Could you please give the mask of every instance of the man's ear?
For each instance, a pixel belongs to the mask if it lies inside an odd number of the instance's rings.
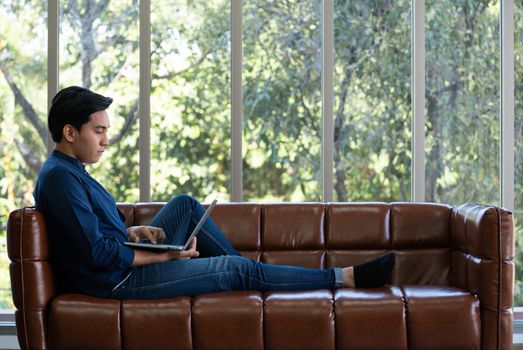
[[[68,124],[66,124],[63,129],[63,138],[64,138],[69,142],[73,142],[75,137],[76,130],[72,125]]]

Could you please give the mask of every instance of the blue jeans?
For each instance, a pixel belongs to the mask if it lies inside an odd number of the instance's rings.
[[[147,299],[170,298],[180,296],[192,296],[205,293],[222,291],[241,290],[271,291],[325,289],[339,288],[343,286],[341,268],[314,269],[268,264],[241,257],[239,253],[226,239],[212,220],[208,219],[198,234],[197,249],[200,253],[200,257],[188,260],[173,260],[166,262],[147,265],[133,268],[130,274],[111,294],[112,298],[123,300],[130,299]],[[198,201],[187,195],[181,195],[170,200],[151,221],[149,225],[163,228],[166,234],[166,243],[183,244],[205,211]]]

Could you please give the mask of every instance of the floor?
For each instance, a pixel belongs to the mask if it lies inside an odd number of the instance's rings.
[[[16,335],[3,335],[1,336],[0,337],[0,349],[5,350],[16,350],[20,349]]]
[[[18,350],[20,349],[16,335],[1,335],[0,338],[0,349],[3,350]],[[513,346],[513,350],[523,350],[523,334],[514,334]]]

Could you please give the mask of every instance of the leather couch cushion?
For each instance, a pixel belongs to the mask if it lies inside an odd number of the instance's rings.
[[[409,348],[416,349],[438,350],[451,349],[481,349],[481,324],[479,302],[477,297],[460,289],[453,287],[409,286],[403,288],[407,306],[408,344]]]
[[[408,349],[407,342],[406,308],[401,290],[397,287],[385,287],[371,290],[362,290],[340,289],[335,292],[336,328],[336,342],[338,349]]]
[[[390,205],[383,203],[329,203],[326,208],[326,244],[328,249],[365,249],[369,250],[376,249],[389,249],[391,244],[390,239],[389,220],[390,222]]]
[[[191,326],[191,298],[187,297],[179,297],[181,298],[153,300],[131,300],[122,302],[122,339],[123,347],[130,350],[149,349],[161,350],[164,349],[173,349],[188,350],[192,349]]]
[[[408,249],[431,248],[442,248],[449,247],[450,243],[450,227],[451,207],[447,205],[431,203],[391,203],[391,213],[390,230],[392,246],[393,249],[410,248]]]
[[[287,265],[310,268],[324,268],[324,256],[325,254],[323,250],[315,250],[303,251],[299,250],[289,251],[285,250],[283,251],[265,251],[261,257],[261,261],[266,263],[282,265]]]
[[[193,298],[192,317],[194,349],[225,350],[235,349],[258,350],[264,349],[263,334],[263,303],[261,293],[253,291],[231,291],[233,292],[210,293]]]
[[[221,203],[216,206],[211,215],[212,220],[214,221],[227,239],[236,249],[243,251],[256,251],[261,249],[260,234],[261,207],[259,204],[247,203]]]
[[[23,310],[25,311],[16,310],[15,315],[19,344],[21,349],[46,349],[46,337],[44,325],[46,324],[46,315],[44,311],[33,311]]]
[[[315,291],[293,292],[269,292],[265,294],[264,319],[264,343],[266,349],[311,349],[320,350],[335,349],[335,333],[333,299],[332,291],[327,290],[319,290]]]
[[[12,213],[9,218],[7,226],[7,238],[8,256],[12,262],[29,261],[36,261],[47,260],[49,257],[49,251],[47,233],[43,214],[34,208],[23,208]]]
[[[104,299],[75,294],[63,294],[58,296],[53,300],[49,311],[48,328],[48,345],[49,349],[73,349],[77,350],[86,349],[121,349],[120,307],[121,307],[119,300]]]
[[[281,203],[277,204],[264,204],[262,208],[262,215],[263,219],[262,226],[262,243],[265,250],[285,250],[308,249],[324,249],[324,235],[323,231],[324,221],[324,205],[319,203],[304,203],[296,204]]]

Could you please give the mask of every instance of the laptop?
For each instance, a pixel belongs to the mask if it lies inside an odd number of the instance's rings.
[[[200,220],[189,237],[184,245],[161,244],[157,244],[140,242],[124,242],[124,245],[129,246],[134,248],[150,250],[171,250],[182,251],[188,249],[193,239],[197,234],[203,225],[210,215],[214,208],[217,202],[216,198],[209,206]]]

